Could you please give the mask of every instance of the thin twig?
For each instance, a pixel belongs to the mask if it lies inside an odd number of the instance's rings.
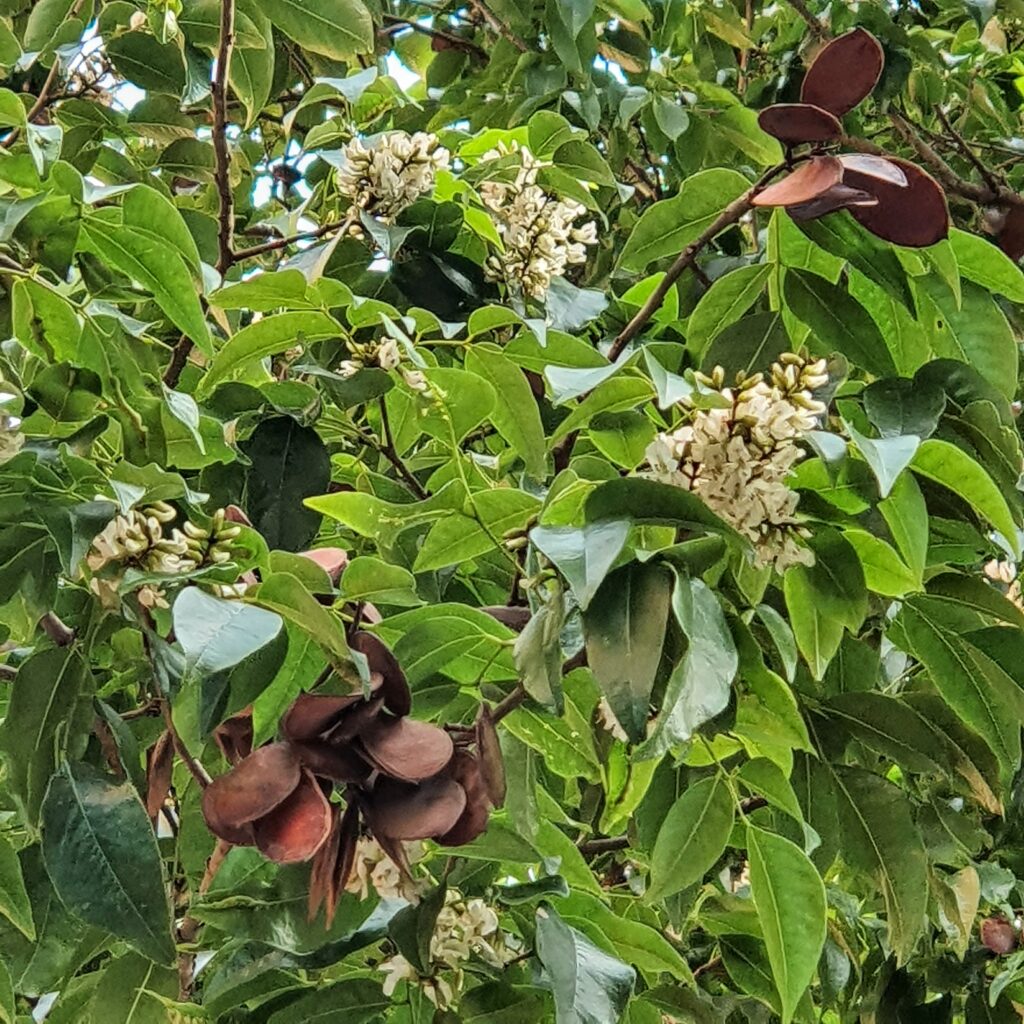
[[[162,698],[161,703],[161,709],[165,725],[171,737],[176,752],[199,786],[204,789],[211,781],[210,776],[199,762],[188,750],[180,736],[174,723],[169,701]]]
[[[521,684],[517,684],[517,686],[496,705],[491,712],[491,716],[492,722],[496,723],[505,717],[524,703],[527,697],[526,689]]]
[[[317,239],[337,229],[345,228],[351,225],[353,218],[347,217],[342,221],[333,221],[307,231],[300,232],[290,236],[277,239],[234,252],[232,261],[237,262],[279,250],[300,241]]]
[[[629,836],[624,835],[612,837],[598,837],[583,840],[577,844],[577,848],[585,858],[592,858],[604,853],[615,852],[628,848],[630,844]]]
[[[608,353],[608,359],[614,362],[632,339],[636,337],[648,321],[660,307],[674,284],[686,269],[691,266],[702,249],[726,228],[738,222],[752,207],[753,201],[772,179],[789,168],[789,164],[781,163],[770,169],[746,192],[728,205],[705,231],[682,251],[643,305],[613,341]]]
[[[173,350],[171,359],[163,376],[163,382],[170,390],[175,388],[186,365],[190,354],[194,346],[192,341],[186,334],[182,334]]]
[[[212,84],[213,122],[212,138],[215,154],[214,176],[219,198],[218,232],[219,254],[217,269],[223,275],[235,261],[232,250],[234,213],[230,176],[230,154],[227,136],[228,112],[227,96],[229,71],[234,38],[235,8],[234,0],[221,0],[220,33],[215,72]]]
[[[429,496],[427,492],[407,467],[397,452],[384,398],[382,397],[379,402],[379,406],[385,443],[380,447],[380,451],[388,460],[417,496],[421,500]]]
[[[966,158],[977,170],[990,189],[997,192],[1001,185],[995,178],[991,171],[981,160],[958,131],[954,127],[941,107],[936,104],[935,111],[936,115],[947,131],[955,141],[957,146]]]
[[[204,873],[197,890],[197,896],[203,896],[209,890],[228,853],[233,848],[232,844],[222,839],[218,839],[213,851],[207,861]],[[179,958],[179,989],[182,1000],[187,999],[191,992],[194,958],[191,953],[182,953]],[[182,921],[178,929],[179,941],[184,944],[190,944],[195,941],[202,923],[199,919],[189,914]]]
[[[485,0],[470,0],[470,5],[480,15],[490,28],[508,41],[521,53],[528,52],[529,48],[524,40],[494,14]]]
[[[49,611],[44,614],[39,621],[38,626],[56,646],[62,647],[69,646],[75,639],[75,631],[69,627],[53,612]]]
[[[484,62],[490,58],[486,50],[470,40],[450,32],[432,26],[428,26],[408,18],[386,14],[382,16],[384,24],[399,29],[405,27],[429,37],[441,40],[448,44],[451,48],[466,52]]]
[[[815,38],[822,41],[828,39],[830,35],[829,31],[809,9],[803,0],[789,0],[790,4],[793,8],[807,24]]]

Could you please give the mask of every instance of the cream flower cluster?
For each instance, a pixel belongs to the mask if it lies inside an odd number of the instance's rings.
[[[427,391],[428,384],[421,370],[404,364],[402,350],[397,340],[393,338],[386,338],[379,344],[360,345],[349,341],[350,357],[339,364],[338,373],[345,378],[350,378],[366,366],[377,366],[386,371],[398,370],[409,389],[419,392]]]
[[[419,902],[419,888],[404,875],[373,838],[361,836],[358,840],[352,870],[346,884],[346,891],[359,896],[364,901],[372,888],[381,899],[401,899],[410,902]],[[418,844],[406,844],[407,856],[414,861]]]
[[[381,135],[368,145],[358,138],[352,139],[343,150],[345,165],[337,172],[336,181],[339,192],[350,199],[354,205],[386,221],[393,219],[397,214],[433,189],[437,171],[449,167],[449,152],[440,145],[437,136],[431,133],[417,132],[411,135],[403,131],[391,131]]]
[[[1019,608],[1024,609],[1024,600],[1017,566],[1011,561],[992,559],[985,564],[984,573],[987,578],[997,584],[1001,584],[1007,599]]]
[[[500,930],[497,914],[486,902],[478,898],[466,899],[456,890],[450,888],[436,922],[430,945],[430,956],[435,972],[431,977],[421,977],[411,963],[399,953],[378,965],[386,975],[383,987],[385,995],[391,996],[400,981],[406,980],[420,985],[428,998],[441,1009],[452,1005],[462,982],[462,967],[475,953],[493,967],[502,967],[518,954],[506,942],[506,935]],[[450,973],[446,976],[436,972],[443,970]]]
[[[211,530],[207,530],[186,520],[181,530],[174,526],[167,534],[166,527],[177,518],[176,509],[164,502],[156,502],[150,506],[114,517],[92,543],[85,562],[93,575],[89,586],[107,607],[116,607],[120,582],[126,568],[134,567],[146,572],[175,575],[192,571],[204,564],[217,565],[231,560],[231,544],[241,532],[241,527],[226,522],[223,509],[214,514]],[[139,601],[146,607],[167,607],[160,588],[147,584],[138,591]]]
[[[735,388],[725,387],[724,372],[719,366],[710,377],[699,376],[701,383],[721,393],[723,408],[697,409],[687,402],[688,422],[672,432],[658,434],[647,450],[647,460],[656,478],[696,492],[711,509],[752,542],[758,566],[772,565],[780,572],[795,564],[812,564],[814,554],[799,541],[808,534],[794,519],[799,497],[787,482],[794,465],[804,454],[796,442],[816,427],[827,407],[812,395],[828,381],[825,360],[811,362],[788,352],[773,366],[767,381],[761,373],[740,382]]]
[[[569,265],[585,263],[588,247],[597,244],[596,225],[592,220],[577,226],[575,222],[586,213],[586,208],[576,201],[548,195],[536,180],[542,164],[525,146],[502,147],[484,154],[484,161],[517,154],[520,160],[512,182],[496,180],[483,182],[479,188],[481,200],[489,212],[504,246],[504,252],[489,256],[484,268],[487,279],[503,282],[526,297],[543,299],[553,278],[563,276]]]

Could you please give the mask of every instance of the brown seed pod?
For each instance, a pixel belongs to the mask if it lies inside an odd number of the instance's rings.
[[[905,160],[892,158],[890,162],[896,165],[904,174],[907,184],[903,187],[851,169],[844,169],[843,183],[877,197],[878,202],[876,206],[851,208],[851,213],[857,221],[874,234],[895,244],[911,247],[922,247],[931,245],[947,237],[949,228],[949,216],[945,195],[940,185],[927,172]]]
[[[458,751],[455,756],[449,770],[450,775],[461,785],[466,794],[466,807],[452,828],[435,839],[439,844],[445,846],[460,846],[471,842],[486,830],[489,818],[490,799],[477,758],[464,751]]]
[[[908,182],[905,174],[901,167],[892,159],[874,154],[850,153],[845,153],[838,156],[839,161],[843,164],[844,173],[848,171],[857,172],[866,176],[878,179],[900,187],[905,187]]]
[[[818,54],[808,69],[802,85],[801,99],[804,103],[813,104],[841,117],[868,96],[877,84],[884,66],[884,54],[881,44],[869,31],[858,27],[832,40]]]
[[[529,607],[523,606],[484,606],[480,610],[504,625],[517,632],[522,632],[532,617],[532,613]]]
[[[280,724],[282,732],[287,738],[297,741],[307,741],[316,739],[325,735],[335,726],[347,711],[363,701],[363,696],[359,694],[336,695],[303,693],[298,696],[283,717]]]
[[[208,826],[214,834],[232,843],[240,844],[239,836],[247,835],[247,826],[281,805],[296,790],[301,778],[300,764],[290,745],[283,743],[274,743],[257,749],[228,772],[212,781],[202,792],[202,810]]]
[[[776,104],[761,110],[758,116],[758,123],[765,132],[789,146],[805,143],[834,141],[842,136],[842,127],[837,118],[827,110],[809,103],[793,104]]]
[[[321,906],[326,903],[326,913],[329,917],[333,911],[333,885],[337,860],[339,855],[341,839],[341,807],[332,806],[332,825],[328,839],[314,856],[311,867],[307,919],[311,922],[315,919]]]
[[[278,864],[297,863],[311,859],[330,836],[332,825],[331,807],[319,784],[310,772],[303,769],[299,783],[292,794],[272,811],[252,824],[256,846],[264,855]]]
[[[371,673],[379,674],[383,679],[379,692],[387,709],[395,715],[400,716],[408,715],[411,709],[411,695],[405,675],[391,650],[374,634],[364,631],[358,631],[350,640],[351,648],[363,654],[367,659]]]
[[[840,183],[816,198],[806,203],[788,207],[787,212],[794,221],[805,221],[815,219],[837,210],[857,206],[870,206],[877,205],[877,198],[865,192]]]
[[[328,741],[335,744],[347,743],[363,733],[372,721],[382,714],[384,705],[382,698],[376,697],[370,700],[361,700],[352,706],[343,714],[339,718],[337,722],[325,736]],[[371,682],[371,687],[375,683],[379,688],[381,677],[375,674]]]
[[[380,779],[371,794],[366,796],[366,813],[370,826],[378,840],[413,840],[431,838],[444,834],[455,826],[466,806],[466,792],[457,782],[445,776],[438,776],[417,785],[384,778]],[[385,852],[392,857],[391,850],[385,847]]]
[[[792,173],[764,189],[753,198],[753,205],[765,207],[779,206],[784,207],[794,206],[808,202],[822,195],[842,181],[843,166],[835,156],[816,156],[798,166]]]
[[[292,745],[302,765],[319,777],[328,779],[336,783],[345,783],[360,782],[368,776],[371,770],[368,764],[351,744],[341,745],[319,740],[293,741]]]
[[[164,731],[148,751],[146,757],[146,770],[147,786],[146,805],[149,818],[155,819],[163,808],[171,787],[173,770],[173,746],[172,737],[169,731]]]
[[[368,725],[359,737],[362,747],[371,763],[387,776],[409,782],[415,782],[435,776],[450,762],[454,748],[451,738],[447,732],[431,724],[407,718],[397,718],[381,716]]]
[[[980,936],[982,944],[992,952],[998,955],[1007,955],[1016,948],[1018,939],[1016,931],[1009,921],[1001,917],[990,917],[982,920],[980,927]]]
[[[220,723],[213,732],[214,741],[230,765],[236,765],[252,752],[253,735],[252,708],[249,707]]]
[[[998,232],[997,239],[999,247],[1012,260],[1019,261],[1024,254],[1024,206],[1012,206],[1007,209]]]
[[[337,585],[341,575],[348,562],[348,553],[342,549],[330,547],[324,547],[301,552],[302,556],[316,563],[325,571],[333,584]]]
[[[490,802],[493,806],[499,808],[503,806],[506,794],[506,781],[503,758],[497,732],[487,704],[481,704],[476,721],[476,739],[480,773],[485,784]]]

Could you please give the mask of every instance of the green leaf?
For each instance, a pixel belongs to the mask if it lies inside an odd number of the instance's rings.
[[[845,290],[816,275],[807,272],[788,269],[784,281],[784,294],[789,310],[811,330],[810,343],[815,354],[828,355],[835,350],[876,375],[895,374],[895,365],[878,327],[862,305]]]
[[[785,574],[783,582],[786,604],[798,646],[815,678],[820,679],[841,641],[844,627],[853,632],[859,628],[867,612],[867,591],[860,561],[850,543],[835,531],[824,531],[809,539],[816,561],[812,566],[793,565]]]
[[[176,998],[179,992],[177,971],[135,954],[129,953],[109,962],[99,977],[99,985],[92,994],[89,1009],[91,1013],[90,1021],[105,1019],[123,1024],[165,1024],[169,1018],[168,1011],[159,999]]]
[[[769,264],[755,264],[732,271],[717,279],[701,298],[690,317],[686,329],[687,345],[699,363],[713,340],[724,328],[738,320],[743,316],[763,291],[771,269]]]
[[[884,899],[890,945],[899,963],[907,962],[924,927],[927,904],[927,856],[907,799],[897,786],[861,768],[838,766],[833,770],[839,814],[842,858],[852,868],[873,879]]]
[[[861,434],[850,424],[846,422],[845,429],[870,467],[878,482],[880,497],[884,498],[888,496],[901,473],[911,462],[921,443],[920,438],[913,435],[875,439],[869,438]]]
[[[615,178],[607,162],[593,145],[580,139],[574,139],[564,143],[554,152],[553,159],[555,166],[565,171],[580,181],[615,187]]]
[[[916,573],[905,564],[893,548],[884,540],[864,530],[856,529],[846,529],[843,534],[856,552],[864,572],[865,584],[870,591],[886,596],[898,598],[921,588],[922,584],[920,574]]]
[[[586,610],[602,582],[623,549],[631,526],[627,521],[610,519],[577,527],[558,527],[536,526],[530,532],[530,540],[556,567],[569,584],[581,610]]]
[[[0,913],[31,941],[35,940],[36,932],[30,903],[17,853],[5,837],[0,836]]]
[[[0,960],[0,1024],[16,1024],[16,1015],[15,994],[12,980],[8,969]]]
[[[341,624],[325,607],[318,602],[300,580],[288,573],[274,572],[246,598],[254,603],[302,629],[320,644],[337,672],[343,677],[353,682],[358,682],[360,677],[356,670]]]
[[[247,16],[264,41],[262,48],[240,48],[233,53],[229,68],[229,79],[231,87],[246,109],[246,127],[252,125],[258,112],[262,110],[269,98],[274,72],[274,49],[271,22],[256,0],[236,0],[237,11]]]
[[[671,747],[689,740],[699,728],[725,709],[729,701],[738,665],[738,655],[721,606],[715,595],[702,580],[677,575],[672,597],[672,607],[680,627],[687,640],[687,650],[669,678],[653,729],[635,754],[637,758],[659,757]]]
[[[341,326],[329,315],[318,310],[281,313],[263,318],[243,328],[231,337],[213,359],[202,382],[202,393],[209,394],[218,383],[231,376],[248,364],[262,358],[283,352],[297,343],[318,341],[338,336],[343,333]]]
[[[727,781],[719,775],[703,779],[687,788],[681,797],[673,804],[659,830],[651,855],[651,884],[646,897],[651,901],[663,899],[700,881],[723,854],[732,830],[735,812],[733,797]]]
[[[671,593],[671,581],[665,568],[653,564],[641,565],[635,563],[624,567],[606,578],[584,616],[584,630],[589,664],[600,687],[622,727],[635,743],[645,737],[649,704],[664,641]]]
[[[707,349],[701,364],[701,369],[710,373],[719,364],[730,374],[740,374],[744,377],[767,368],[779,354],[792,348],[782,316],[779,312],[761,312],[742,317],[719,332]]]
[[[940,603],[932,597],[915,597],[904,604],[901,613],[901,623],[913,653],[924,666],[938,691],[952,710],[984,739],[998,759],[1005,773],[1014,771],[1021,754],[1020,726],[1024,721],[1024,692],[998,663],[963,637],[942,625]]]
[[[63,755],[78,756],[83,750],[85,736],[93,717],[89,699],[92,688],[91,674],[80,648],[73,646],[44,649],[34,654],[20,666],[14,682],[2,730],[2,746],[7,766],[7,785],[19,805],[28,824],[35,826],[49,779]]]
[[[923,572],[927,556],[928,536],[928,517],[926,504],[916,479],[910,474],[903,474],[897,481],[888,497],[878,504],[878,509],[885,520],[903,560],[919,579]]]
[[[751,889],[774,978],[781,999],[783,1024],[788,1024],[814,975],[825,942],[827,907],[824,884],[816,869],[804,853],[790,840],[747,824],[747,837]]]
[[[326,446],[314,428],[302,425],[290,415],[263,419],[242,449],[251,463],[246,472],[245,493],[245,509],[253,525],[262,535],[271,548],[295,552],[306,548],[314,539],[322,519],[321,515],[304,504],[306,498],[321,494],[327,490],[331,476],[330,458]]]
[[[930,319],[932,348],[937,356],[959,360],[971,365],[1006,397],[1011,399],[1015,396],[1018,367],[1017,343],[1005,316],[994,299],[984,288],[969,282],[964,282],[962,304],[957,307],[952,296],[929,277],[916,279],[933,311]],[[925,321],[925,311],[920,318]]]
[[[303,48],[336,60],[347,60],[355,55],[371,52],[374,44],[374,29],[370,12],[360,0],[265,0],[263,10],[277,28]]]
[[[546,464],[544,430],[536,400],[522,371],[504,355],[478,345],[468,351],[465,362],[466,369],[487,380],[495,390],[496,401],[489,417],[499,432],[524,461],[527,473],[539,480],[545,478]]]
[[[536,936],[537,954],[550,979],[554,998],[557,1024],[617,1024],[633,990],[635,972],[628,966],[597,947],[580,932],[564,923],[552,907],[542,905],[536,913]]]
[[[237,601],[215,597],[196,587],[188,587],[179,594],[173,605],[174,635],[184,651],[190,669],[204,677],[232,667],[263,647],[277,636],[282,626],[281,616]]]
[[[67,762],[51,780],[42,807],[42,845],[46,869],[62,901],[78,917],[119,937],[144,956],[159,963],[171,963],[174,959],[170,912],[159,850],[146,812],[130,783],[116,784],[86,765],[73,766]]]
[[[726,205],[748,190],[750,183],[738,172],[723,168],[699,171],[685,180],[676,196],[655,203],[644,211],[627,240],[619,258],[620,269],[641,272],[651,261],[670,255],[674,256],[710,226]]]
[[[400,566],[389,564],[370,556],[360,556],[351,560],[345,568],[340,583],[341,593],[351,602],[368,602],[385,605],[394,605],[404,607],[421,605],[423,601],[416,595],[416,580],[412,573]]]
[[[585,428],[597,415],[635,409],[653,396],[651,385],[646,379],[634,376],[619,375],[602,383],[589,393],[555,429],[548,442],[548,449],[554,449],[560,441],[574,431]]]
[[[439,519],[430,529],[417,556],[414,568],[418,573],[461,563],[484,554],[501,545],[504,534],[511,530],[522,529],[540,507],[539,499],[525,492],[509,487],[474,493],[467,501],[467,515],[455,514]]]
[[[923,439],[933,433],[945,408],[946,398],[941,389],[925,383],[904,378],[891,378],[873,382],[863,392],[864,409],[868,417],[877,429],[882,439],[914,434]]]
[[[991,292],[1000,293],[1012,302],[1019,303],[1024,302],[1024,271],[995,244],[980,236],[954,228],[950,232],[949,241],[956,256],[961,275]]]
[[[542,755],[544,767],[565,779],[583,778],[595,783],[600,777],[600,768],[589,737],[583,737],[575,731],[565,718],[526,708],[519,708],[503,720],[503,727],[519,740]]]
[[[161,245],[171,244],[197,278],[201,273],[201,264],[198,249],[181,213],[173,203],[154,188],[138,186],[126,192],[122,204],[123,224],[137,231],[151,235]]]
[[[584,508],[588,522],[602,521],[610,518],[631,520],[636,523],[665,524],[689,529],[708,530],[736,539],[735,531],[716,515],[695,495],[678,487],[641,477],[610,480],[601,484],[590,493]]]
[[[911,463],[911,467],[916,473],[941,485],[954,492],[1001,533],[1017,557],[1021,553],[1013,516],[1005,499],[994,482],[979,464],[964,451],[947,441],[930,437],[922,443]]]
[[[213,356],[212,342],[197,292],[189,269],[181,255],[159,239],[128,224],[116,224],[94,217],[85,222],[83,229],[92,247],[102,259],[150,291],[163,311],[176,327],[191,339],[204,355]]]
[[[379,1018],[393,1001],[384,995],[380,986],[369,979],[358,978],[340,981],[305,993],[295,1001],[273,1012],[268,1020],[268,1024],[366,1024]]]
[[[287,622],[288,646],[285,658],[273,678],[252,702],[253,745],[258,746],[272,737],[278,728],[279,720],[288,707],[305,687],[318,678],[326,665],[326,659],[313,637],[291,622]]]

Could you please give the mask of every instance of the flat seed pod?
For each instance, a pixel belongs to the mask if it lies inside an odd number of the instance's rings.
[[[378,673],[383,679],[378,695],[383,698],[385,707],[396,716],[403,716],[409,714],[412,704],[410,691],[404,672],[391,650],[375,635],[361,630],[351,638],[350,646],[364,655],[367,659],[371,673]]]
[[[465,790],[451,778],[439,776],[418,784],[411,784],[383,778],[379,780],[372,793],[366,797],[366,813],[375,835],[388,840],[413,840],[431,838],[447,833],[453,828],[465,809],[467,800]]]
[[[326,572],[333,584],[337,584],[341,574],[348,562],[348,555],[345,550],[338,548],[318,548],[302,552],[302,556],[316,563]]]
[[[368,701],[362,700],[352,706],[343,714],[325,737],[330,742],[336,744],[347,743],[364,732],[371,722],[381,715],[384,706],[382,698],[377,697]],[[374,675],[378,688],[380,683],[380,675]]]
[[[169,793],[172,782],[174,753],[173,741],[169,731],[164,731],[153,745],[147,752],[146,763],[147,792],[145,802],[149,817],[155,820],[163,808]]]
[[[311,859],[329,838],[332,826],[332,811],[329,802],[312,774],[304,770],[299,783],[291,795],[271,812],[253,823],[253,832],[257,848],[267,857],[277,863],[297,863]]]
[[[1012,260],[1017,261],[1024,255],[1024,207],[1018,206],[1012,206],[1007,211],[997,236],[998,245]]]
[[[213,733],[214,740],[229,764],[236,765],[252,752],[253,732],[252,711],[250,707],[225,720],[216,727]]]
[[[771,207],[789,207],[807,203],[827,192],[841,182],[843,177],[843,166],[835,156],[817,156],[801,164],[790,174],[761,191],[753,200],[754,206]]]
[[[794,104],[776,104],[763,109],[758,116],[758,122],[763,131],[789,146],[805,143],[834,141],[842,136],[842,127],[837,118],[830,112],[808,103]]]
[[[300,782],[301,772],[299,761],[289,744],[274,743],[257,749],[228,772],[212,781],[203,791],[202,806],[204,817],[211,831],[230,842],[237,842],[231,835],[236,835],[253,821],[264,816],[284,802],[294,791]]]
[[[490,803],[497,808],[503,806],[506,794],[506,781],[503,758],[496,729],[486,704],[481,704],[476,723],[476,739],[480,774],[486,787]]]
[[[345,712],[363,701],[362,694],[335,695],[302,693],[292,704],[281,721],[281,729],[285,736],[294,741],[305,741],[320,738],[336,725]]]
[[[841,183],[834,186],[823,194],[807,203],[786,208],[788,215],[797,221],[812,220],[837,210],[857,206],[870,206],[877,205],[877,198],[863,191]]]
[[[897,165],[906,177],[907,185],[902,187],[849,169],[844,172],[843,183],[877,197],[878,202],[876,206],[851,208],[851,215],[867,229],[879,237],[896,244],[911,247],[922,247],[931,245],[947,237],[949,228],[949,216],[945,195],[940,185],[929,174],[910,162],[895,158],[891,161]]]
[[[444,846],[460,846],[471,842],[486,830],[489,819],[490,801],[487,788],[477,758],[465,752],[457,752],[448,773],[462,786],[466,794],[466,806],[453,827],[445,833],[437,837],[435,841]]]
[[[331,912],[331,897],[337,859],[339,854],[341,838],[341,819],[340,808],[333,806],[331,832],[327,840],[314,856],[311,867],[307,919],[311,922],[315,919],[321,906],[326,902],[328,916]]]
[[[407,718],[381,717],[370,724],[359,738],[368,758],[384,775],[409,782],[414,782],[429,778],[444,769],[451,759],[454,749],[453,743],[448,733],[434,725]]]
[[[880,78],[884,65],[884,53],[880,43],[869,31],[858,27],[834,39],[821,50],[806,72],[801,91],[801,101],[825,109],[838,117],[844,115],[870,94]]]
[[[318,777],[329,779],[336,783],[360,782],[370,774],[370,767],[351,744],[339,745],[320,740],[294,741],[292,745],[302,765]]]
[[[882,180],[904,188],[908,182],[905,174],[901,167],[892,159],[872,154],[852,153],[839,154],[838,159],[843,164],[844,172],[848,170]]]
[[[350,801],[346,807],[341,819],[339,849],[334,871],[334,875],[329,893],[331,901],[328,905],[328,928],[332,921],[337,903],[345,889],[354,867],[360,831],[360,817],[357,805]]]

